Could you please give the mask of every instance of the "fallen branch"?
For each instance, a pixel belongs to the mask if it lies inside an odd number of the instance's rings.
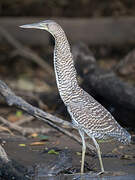
[[[15,125],[21,125],[25,123],[32,122],[30,121],[34,120],[34,117],[32,116],[26,116],[26,117],[21,119],[18,121],[14,122]]]
[[[12,135],[14,135],[9,128],[1,126],[0,127],[0,132],[3,131],[1,132],[6,131],[8,132]]]
[[[63,120],[57,117],[45,112],[40,109],[33,106],[28,103],[20,97],[15,95],[16,94],[12,92],[12,91],[4,82],[0,80],[0,93],[4,98],[8,104],[9,106],[13,106],[14,105],[19,108],[25,111],[33,116],[42,119],[40,118],[47,119],[48,119],[55,123],[58,123],[62,125],[63,126],[72,127],[72,124],[69,122]]]
[[[13,105],[21,109],[35,117],[42,120],[48,124],[50,126],[56,129],[66,135],[70,137],[76,141],[80,144],[82,143],[81,139],[77,136],[74,134],[73,134],[61,127],[60,127],[54,123],[58,123],[62,125],[62,126],[66,126],[74,128],[72,124],[57,117],[43,111],[42,110],[31,105],[25,101],[20,97],[15,95],[11,90],[4,82],[0,80],[0,93],[4,98],[8,104],[9,106],[13,106]],[[92,145],[88,144],[87,143],[87,147],[92,151],[95,151],[95,149]]]
[[[18,131],[19,133],[25,136],[25,135],[29,135],[33,133],[47,133],[51,131],[49,128],[41,128],[43,127],[37,128],[32,128],[22,127],[14,123],[12,123],[8,121],[2,117],[0,115],[0,120],[3,124],[7,125],[10,129]]]

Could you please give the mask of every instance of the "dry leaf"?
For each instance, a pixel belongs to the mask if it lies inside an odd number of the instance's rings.
[[[32,146],[36,146],[45,145],[45,142],[33,142],[29,144]]]
[[[38,134],[37,133],[33,133],[29,136],[33,138],[39,137],[38,136]]]
[[[13,115],[9,115],[7,119],[9,120],[7,121],[14,122],[15,122],[19,120],[20,118],[21,117],[16,117],[18,116],[11,114]]]

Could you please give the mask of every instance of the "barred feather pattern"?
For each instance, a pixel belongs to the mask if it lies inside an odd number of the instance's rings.
[[[60,26],[55,33],[54,38],[55,36],[55,41],[54,58],[54,66],[56,78],[56,80],[59,92],[62,99],[66,106],[67,105],[69,104],[74,93],[74,90],[75,92],[78,85],[78,84],[76,76],[76,71],[74,65],[73,58],[70,50],[70,46],[67,39],[65,34],[63,30],[62,30]]]
[[[83,130],[88,136],[93,137],[93,136],[98,139],[103,139],[114,138],[121,142],[125,144],[129,144],[131,140],[131,136],[130,135],[125,129],[121,127],[110,113],[109,111],[105,109],[102,105],[98,103],[95,99],[82,89],[80,87],[80,92],[79,99],[75,98],[77,99],[72,100],[70,104],[67,108],[69,113],[72,118],[73,123],[75,127]]]
[[[74,65],[73,58],[70,50],[70,46],[67,39],[65,34],[61,27],[57,24],[55,22],[55,26],[51,32],[55,39],[54,60],[54,67],[56,76],[56,80],[59,92],[61,97],[63,101],[67,107],[67,109],[72,119],[72,121],[74,125],[77,129],[82,129],[88,136],[93,137],[100,139],[106,139],[110,137],[115,138],[123,143],[127,144],[131,142],[131,137],[129,133],[123,128],[121,127],[110,113],[108,110],[107,110],[90,95],[81,88],[78,84],[76,75],[76,71]]]

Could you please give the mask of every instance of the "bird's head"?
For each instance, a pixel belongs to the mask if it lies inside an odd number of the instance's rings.
[[[54,36],[55,36],[55,35],[61,28],[55,21],[51,20],[48,20],[44,21],[36,23],[24,25],[19,26],[22,28],[30,28],[41,29],[45,30],[49,32]]]

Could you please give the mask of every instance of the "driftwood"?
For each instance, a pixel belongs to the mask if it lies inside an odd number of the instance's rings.
[[[34,128],[22,127],[14,123],[12,123],[8,121],[2,117],[0,115],[0,122],[1,122],[9,127],[10,129],[18,131],[20,134],[25,135],[23,136],[29,135],[33,133],[44,133],[42,134],[47,133],[51,131],[51,129],[43,127],[38,128]]]
[[[133,87],[129,84],[123,81],[112,71],[107,71],[99,67],[95,59],[92,54],[89,50],[87,46],[81,43],[79,44],[78,44],[72,48],[73,54],[75,60],[75,64],[81,77],[83,78],[82,87],[87,91],[93,95],[99,96],[100,97],[104,99],[108,102],[110,102],[107,104],[113,104],[115,105],[133,112],[135,111],[135,88]],[[130,125],[128,118],[125,123],[126,124],[131,126],[134,125],[133,121]],[[81,69],[80,67],[81,64]]]
[[[23,110],[29,114],[41,120],[42,120],[50,126],[61,132],[81,144],[82,143],[81,138],[80,138],[74,134],[73,134],[67,130],[59,126],[55,124],[58,123],[62,126],[66,126],[72,128],[74,128],[73,127],[72,123],[65,121],[57,117],[43,111],[42,110],[31,105],[25,101],[20,97],[15,95],[11,90],[4,82],[0,80],[0,93],[4,98],[8,104],[8,105],[13,106],[13,105]],[[87,143],[87,146],[90,151],[95,152],[95,148],[91,145]]]

